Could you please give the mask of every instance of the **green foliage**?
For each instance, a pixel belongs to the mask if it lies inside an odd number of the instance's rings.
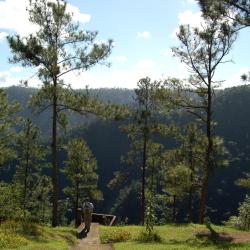
[[[97,164],[96,160],[87,145],[85,141],[81,139],[73,139],[68,142],[67,148],[68,158],[65,162],[65,166],[62,171],[66,176],[71,183],[72,186],[65,189],[65,193],[73,200],[75,200],[75,198],[78,194],[80,204],[87,198],[90,198],[96,200],[102,200],[102,193],[97,189],[97,185],[98,175],[96,174]],[[78,189],[78,193],[74,192]]]
[[[234,216],[229,218],[228,224],[240,229],[247,230],[249,230],[250,228],[250,197],[248,196],[246,196],[245,199],[240,205],[238,209],[238,216]]]
[[[15,134],[14,125],[18,124],[19,118],[17,117],[17,113],[19,110],[19,104],[16,102],[9,103],[8,98],[5,92],[1,87],[0,89],[0,169],[1,171],[4,165],[4,164],[10,160],[14,159],[16,157],[16,153],[13,147],[15,143]]]
[[[216,16],[217,18],[222,17],[222,19],[225,18],[229,20],[234,23],[234,26],[239,29],[243,27],[249,27],[250,25],[250,1],[248,0],[233,0],[235,1],[229,0],[200,0],[198,1],[202,9],[204,16],[207,17]]]
[[[66,11],[67,2],[63,1],[50,2],[49,0],[30,0],[30,4],[28,9],[29,17],[29,21],[39,27],[37,32],[26,37],[21,37],[18,35],[8,36],[7,39],[13,55],[9,62],[16,63],[20,63],[25,67],[36,67],[38,76],[44,85],[35,97],[34,95],[32,102],[40,108],[40,112],[51,108],[52,112],[52,142],[51,153],[53,196],[52,222],[53,226],[57,226],[59,192],[58,183],[57,162],[58,148],[57,144],[58,128],[60,124],[64,129],[67,124],[66,113],[63,112],[67,110],[72,110],[76,111],[80,109],[84,114],[89,113],[84,108],[78,106],[75,97],[77,95],[70,91],[70,84],[64,82],[63,77],[71,72],[76,71],[87,70],[99,63],[104,63],[111,51],[112,44],[112,40],[102,43],[96,43],[97,32],[85,31],[81,29],[79,23],[75,23],[72,16],[73,14]],[[80,104],[84,103],[84,99]]]
[[[2,232],[0,232],[0,249],[8,249],[19,248],[28,244],[28,240],[25,237],[11,233],[8,233],[6,234]]]
[[[156,242],[158,243],[162,242],[162,239],[158,232],[153,231],[149,234],[148,230],[144,231],[141,231],[137,239],[139,242],[148,243]]]
[[[100,239],[101,237],[101,242],[105,244],[106,243],[124,242],[130,240],[131,238],[131,234],[129,230],[123,229],[121,226],[120,228],[112,229],[111,227],[111,230],[104,231],[104,233],[102,233]]]
[[[66,178],[70,181],[71,185],[64,188],[64,193],[66,194],[74,208],[74,213],[75,219],[77,214],[77,208],[83,203],[86,198],[89,198],[97,201],[103,199],[102,193],[97,187],[98,176],[95,172],[97,168],[97,163],[91,151],[88,147],[85,141],[81,139],[72,139],[68,142],[67,149],[68,159],[65,163],[65,167],[61,170],[66,176]]]
[[[46,249],[50,250],[57,249],[64,250],[68,249],[70,245],[76,244],[75,230],[72,228],[64,228],[60,227],[53,229],[49,227],[45,227],[32,222],[29,220],[12,220],[6,221],[0,224],[0,249],[11,249],[15,248],[23,250],[39,250]]]
[[[19,154],[18,157],[18,163],[14,177],[14,182],[17,183],[22,190],[21,201],[22,199],[22,206],[24,217],[25,217],[27,212],[32,218],[41,213],[39,210],[44,208],[45,202],[48,206],[48,199],[48,195],[51,190],[47,190],[44,194],[45,189],[51,187],[48,177],[43,175],[43,171],[48,166],[45,161],[46,151],[44,147],[40,143],[40,133],[38,128],[32,124],[32,123],[28,118],[23,127],[17,137],[17,146]],[[41,220],[43,219],[38,217],[37,220]]]
[[[236,185],[241,186],[246,188],[250,188],[250,173],[245,173],[245,176],[244,177],[237,180],[236,181]]]
[[[11,218],[19,218],[23,216],[23,211],[21,208],[21,199],[22,195],[20,186],[16,184],[1,182],[0,183],[0,218],[8,219]]]

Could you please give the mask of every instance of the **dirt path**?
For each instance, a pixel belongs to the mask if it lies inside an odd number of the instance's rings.
[[[99,224],[97,223],[92,223],[91,225],[91,229],[86,238],[84,238],[78,241],[79,242],[78,245],[71,247],[70,250],[113,250],[112,246],[110,245],[104,245],[100,243],[99,232]]]

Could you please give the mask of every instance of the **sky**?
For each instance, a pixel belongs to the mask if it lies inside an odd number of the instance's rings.
[[[171,53],[171,48],[179,45],[176,33],[180,24],[189,24],[193,27],[201,22],[201,13],[198,5],[195,0],[68,0],[68,10],[74,14],[74,21],[79,22],[82,29],[94,31],[98,31],[98,41],[104,41],[111,38],[115,43],[111,54],[107,61],[112,65],[109,67],[99,65],[87,71],[81,73],[77,72],[69,74],[65,78],[65,82],[70,83],[73,88],[85,88],[87,85],[90,88],[114,87],[125,88],[135,88],[137,83],[140,78],[148,76],[155,80],[162,80],[168,77],[173,77],[184,78],[188,76],[185,65],[181,64],[178,58],[174,58]],[[28,21],[28,15],[25,9],[29,1],[27,0],[0,0],[0,86],[3,87],[20,84],[20,80],[25,80],[29,79],[29,86],[36,87],[41,87],[41,82],[36,77],[30,78],[35,71],[28,68],[24,68],[19,65],[9,63],[8,59],[12,56],[6,40],[6,35],[16,33],[24,36],[30,33],[34,33],[35,29]],[[239,77],[244,73],[250,70],[250,65],[249,61],[250,55],[249,45],[250,35],[250,29],[243,29],[239,35],[228,58],[232,63],[223,64],[218,70],[215,79],[223,81],[222,88],[244,84]]]

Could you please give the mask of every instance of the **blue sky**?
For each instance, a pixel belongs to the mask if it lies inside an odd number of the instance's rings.
[[[185,66],[180,63],[177,58],[172,58],[170,48],[178,45],[178,41],[174,35],[177,30],[180,23],[188,23],[192,25],[199,23],[200,19],[200,11],[198,6],[194,0],[96,0],[69,0],[69,10],[74,13],[75,20],[80,22],[82,28],[90,30],[99,30],[98,39],[102,41],[110,38],[114,40],[114,47],[111,55],[108,61],[111,62],[111,67],[98,66],[87,72],[69,75],[64,79],[71,83],[74,88],[83,88],[87,85],[94,88],[99,87],[110,87],[133,88],[136,86],[136,82],[142,77],[149,76],[156,80],[163,79],[169,76],[173,76],[182,78],[187,76]],[[10,54],[5,38],[5,34],[17,32],[24,35],[34,30],[27,21],[27,13],[25,13],[25,5],[29,1],[25,0],[2,0],[0,3],[0,52],[1,56],[0,65],[0,86],[6,86],[18,84],[20,80],[28,78],[32,73],[30,70],[24,69],[17,65],[12,65],[8,63],[8,58]],[[219,70],[217,76],[217,80],[225,80],[223,87],[243,84],[240,80],[240,75],[250,69],[249,60],[250,52],[248,44],[250,39],[250,30],[246,29],[241,31],[230,55],[229,59],[233,59],[234,63],[228,64],[224,64]],[[30,86],[39,86],[39,80],[34,78],[30,82]]]

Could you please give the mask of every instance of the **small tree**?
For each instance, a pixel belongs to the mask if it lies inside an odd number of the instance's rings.
[[[69,197],[74,207],[75,219],[76,219],[77,214],[77,210],[79,206],[86,198],[90,198],[96,200],[102,200],[102,193],[98,190],[97,185],[98,176],[95,172],[97,167],[97,163],[95,159],[87,145],[85,141],[81,139],[73,139],[69,141],[67,147],[68,159],[65,163],[65,167],[62,171],[70,182],[71,186],[65,188],[64,190],[65,194]],[[77,221],[75,220],[75,224],[77,225]]]
[[[46,166],[45,162],[45,158],[46,154],[45,148],[40,144],[40,138],[39,129],[33,125],[30,119],[26,119],[28,120],[25,122],[23,130],[18,134],[17,139],[17,145],[19,154],[18,159],[18,164],[16,168],[16,172],[14,178],[15,183],[19,183],[20,187],[22,187],[22,204],[23,216],[26,217],[26,213],[27,211],[32,214],[37,212],[34,209],[40,206],[39,201],[34,198],[39,187],[40,179],[42,179],[43,171]]]
[[[19,104],[15,102],[9,103],[8,100],[7,96],[4,90],[0,88],[0,169],[1,171],[4,166],[4,164],[10,160],[11,160],[16,157],[16,152],[13,147],[15,143],[15,137],[16,131],[15,133],[14,125],[20,120],[17,116],[17,112],[19,111]]]

